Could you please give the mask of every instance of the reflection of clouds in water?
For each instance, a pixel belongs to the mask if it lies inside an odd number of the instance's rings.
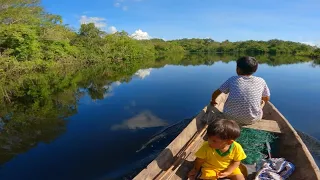
[[[104,93],[103,97],[106,98],[111,97],[115,94],[109,92],[105,92],[107,93]]]
[[[129,119],[124,121],[122,124],[118,124],[111,127],[112,130],[131,129],[133,130],[138,129],[149,128],[156,127],[160,127],[168,125],[165,121],[154,115],[149,111],[145,111]]]
[[[134,100],[130,102],[130,104],[133,108],[134,107],[136,106],[136,102]]]
[[[103,96],[105,98],[106,98],[110,97],[114,95],[112,92],[113,88],[111,85],[105,85],[104,88],[106,90]]]
[[[137,105],[135,101],[134,100],[130,102],[129,104],[130,105],[124,106],[124,110],[129,111],[129,112],[134,114],[134,107],[138,106]]]
[[[117,87],[121,85],[121,82],[119,81],[117,81],[115,82],[110,85],[105,85],[104,88],[106,90],[106,94],[105,92],[103,97],[106,98],[113,96],[115,94],[112,92],[114,89],[114,87]]]
[[[120,81],[116,81],[115,83],[114,81],[115,86],[120,86],[121,84],[121,82]]]
[[[135,75],[141,78],[142,79],[143,79],[148,76],[149,76],[152,70],[152,68],[148,68],[150,69],[141,69],[136,72]]]

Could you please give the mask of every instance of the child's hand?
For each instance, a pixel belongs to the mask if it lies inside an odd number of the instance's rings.
[[[230,175],[232,172],[227,171],[223,171],[218,173],[218,178],[224,178]]]
[[[191,180],[195,180],[195,178],[197,171],[196,169],[192,169],[188,174],[188,178]]]

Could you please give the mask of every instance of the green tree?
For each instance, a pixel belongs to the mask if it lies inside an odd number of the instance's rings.
[[[41,17],[43,13],[43,9],[40,5],[40,0],[0,0],[0,24],[9,25],[18,24],[39,25],[41,21]]]
[[[17,59],[22,61],[29,60],[33,60],[41,58],[40,44],[38,38],[37,29],[36,29],[32,26],[16,24],[10,26],[4,25],[0,25],[0,46],[1,52],[6,54],[15,56]]]

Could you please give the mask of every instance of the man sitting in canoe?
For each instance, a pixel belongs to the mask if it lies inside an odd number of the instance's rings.
[[[222,93],[229,94],[229,95],[224,106],[223,113],[225,118],[234,120],[240,124],[244,125],[251,124],[258,120],[261,120],[263,115],[262,106],[261,102],[265,102],[269,101],[270,97],[270,92],[265,80],[259,77],[253,76],[253,74],[258,70],[258,64],[257,60],[253,57],[246,56],[241,58],[237,60],[237,66],[236,71],[239,76],[234,76],[230,78],[222,84],[220,88],[215,91],[212,95],[211,105],[216,105],[216,98]]]
[[[219,178],[229,177],[232,180],[243,180],[245,179],[239,167],[241,160],[245,159],[246,155],[241,145],[235,141],[240,135],[240,127],[235,121],[223,119],[215,121],[209,125],[207,130],[208,140],[204,142],[202,146],[195,154],[196,158],[194,168],[190,171],[188,175],[189,179],[195,179],[196,173],[201,169],[201,175],[200,179],[206,179],[215,180]]]

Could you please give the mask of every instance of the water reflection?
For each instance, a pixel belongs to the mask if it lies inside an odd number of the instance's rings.
[[[108,85],[103,86],[102,90],[103,89],[104,89],[104,93],[103,97],[105,97],[102,99],[105,99],[114,95],[113,90],[114,88],[120,86],[121,84],[121,82],[120,81],[116,81],[116,82],[108,84]]]
[[[158,127],[167,126],[168,124],[165,120],[161,119],[153,114],[149,111],[145,111],[127,120],[120,124],[114,125],[110,128],[113,130],[122,130],[129,129],[131,130],[149,128]]]
[[[0,139],[0,164],[3,164],[19,154],[27,151],[32,148],[37,146],[39,142],[50,143],[66,131],[66,118],[77,113],[77,99],[80,97],[75,94],[68,94],[67,91],[64,93],[60,93],[53,97],[51,101],[41,102],[43,103],[38,102],[30,105],[17,104],[9,109],[8,107],[1,111],[10,110],[8,114],[1,118]]]
[[[315,67],[320,67],[320,59],[316,60],[314,60],[312,64],[312,67],[317,68]]]
[[[142,79],[143,79],[151,74],[152,68],[148,68],[150,69],[141,69],[136,72],[135,75]]]
[[[120,86],[121,84],[121,82],[119,81],[117,81],[113,83],[117,86]]]
[[[233,73],[235,68],[235,63],[228,63],[236,59],[239,55],[188,54],[184,56],[156,59],[154,63],[145,67],[137,66],[130,68],[119,68],[115,70],[104,66],[94,67],[67,74],[63,72],[58,76],[54,72],[43,75],[31,75],[18,81],[23,82],[21,86],[14,81],[8,83],[7,88],[18,93],[19,97],[15,98],[11,104],[0,101],[0,162],[5,168],[0,169],[0,179],[3,172],[10,176],[11,172],[24,173],[16,165],[25,163],[19,154],[28,157],[38,157],[38,155],[30,156],[30,150],[37,150],[41,141],[51,145],[59,136],[62,143],[78,145],[67,150],[65,144],[57,145],[55,150],[64,154],[71,149],[90,161],[91,167],[84,167],[86,173],[96,177],[104,173],[115,172],[117,168],[108,171],[114,164],[107,164],[111,157],[107,156],[108,149],[114,151],[121,151],[125,149],[127,156],[117,162],[119,166],[132,163],[134,158],[145,158],[149,155],[145,149],[137,157],[136,150],[141,147],[152,146],[163,134],[149,140],[164,127],[183,119],[194,115],[207,103],[212,91]],[[312,61],[307,58],[284,55],[271,56],[265,55],[256,56],[262,65],[258,72],[269,82],[272,93],[272,101],[289,120],[292,125],[314,135],[319,131],[314,120],[320,116],[318,109],[319,105],[319,68],[320,61]],[[45,162],[38,158],[38,164],[32,161],[25,165],[36,169],[44,164],[51,168],[61,169],[60,163],[51,165],[52,161]],[[71,159],[62,163],[70,167],[77,166]],[[41,173],[43,177],[53,175],[48,173],[35,172],[29,176],[35,178],[37,173]],[[81,121],[77,118],[70,123],[69,117],[73,118],[79,115],[84,117]],[[67,133],[69,137],[81,131],[80,135],[69,139],[63,136]],[[298,102],[310,102],[303,105],[290,102],[293,98]],[[143,81],[132,77],[147,78],[151,81]],[[99,106],[94,105],[88,102],[95,101]],[[293,88],[289,86],[293,84],[300,84]],[[175,126],[171,130],[181,130]],[[118,145],[110,147],[115,141]],[[128,146],[128,139],[133,142]],[[279,66],[285,64],[294,64],[286,66]],[[77,170],[81,177],[82,172]],[[101,162],[95,163],[100,158]],[[48,150],[43,150],[48,154]],[[94,160],[91,156],[96,156]],[[20,179],[24,179],[22,174]]]

